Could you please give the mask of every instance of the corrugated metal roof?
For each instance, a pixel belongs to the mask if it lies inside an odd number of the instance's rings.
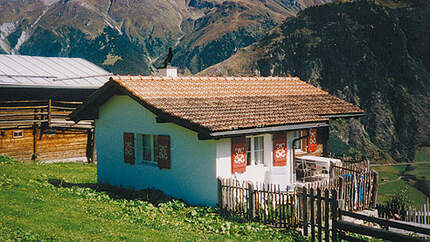
[[[15,55],[0,55],[0,86],[7,87],[7,86],[20,87],[43,87],[52,88],[56,87],[61,88],[76,88],[95,89],[100,87],[109,80],[110,73],[90,62],[86,60],[79,58],[47,57]]]

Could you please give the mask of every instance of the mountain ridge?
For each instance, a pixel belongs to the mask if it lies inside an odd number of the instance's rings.
[[[226,59],[240,48],[255,42],[263,32],[274,26],[285,18],[306,7],[331,1],[332,0],[277,0],[273,1],[243,0],[228,1],[208,0],[179,0],[157,1],[145,0],[141,1],[131,0],[36,0],[14,1],[0,0],[0,49],[5,53],[50,56],[84,57],[112,72],[123,74],[153,74],[161,62],[169,47],[174,47],[175,56],[172,63],[188,72],[195,73],[206,67]],[[134,53],[130,59],[128,51],[111,47],[108,42],[116,37],[123,46],[131,45]],[[207,59],[208,50],[216,49],[220,42],[227,51],[217,54],[217,58]],[[82,45],[93,48],[93,52],[101,51],[106,58],[102,61],[99,54],[81,53]],[[68,35],[72,33],[80,36],[73,38]],[[99,43],[100,39],[103,35],[107,39]],[[78,38],[79,46],[73,41]],[[127,65],[132,67],[124,69]]]
[[[394,160],[403,161],[412,160],[417,146],[430,146],[430,31],[430,3],[421,0],[409,1],[402,0],[394,1],[387,0],[373,1],[354,0],[331,3],[306,9],[299,13],[297,17],[291,17],[275,28],[253,45],[243,49],[228,59],[199,73],[199,75],[250,75],[273,76],[298,76],[302,79],[362,108],[367,112],[367,116],[361,120],[337,121],[332,123],[335,143],[350,146],[344,151],[376,160]]]

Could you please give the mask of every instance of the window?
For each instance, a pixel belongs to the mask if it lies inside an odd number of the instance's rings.
[[[13,138],[22,138],[23,136],[23,131],[21,130],[19,131],[14,131],[13,134]]]
[[[247,165],[255,165],[264,164],[264,136],[256,136],[254,137],[247,137],[246,140]]]
[[[302,145],[302,141],[300,140],[301,141],[296,141],[295,144],[295,149],[300,149],[301,151]],[[297,138],[301,137],[301,132],[300,130],[296,130],[295,132],[294,130],[294,138]]]
[[[155,135],[143,134],[137,134],[137,142],[136,159],[138,162],[145,163],[150,163],[157,164],[157,159],[156,155],[157,153],[156,149],[157,145],[157,136]]]

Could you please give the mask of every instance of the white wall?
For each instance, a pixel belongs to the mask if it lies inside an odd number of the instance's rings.
[[[273,156],[273,143],[271,134],[264,134],[264,165],[251,166],[247,166],[246,172],[241,174],[232,174],[231,169],[231,140],[232,139],[228,138],[217,140],[216,150],[217,177],[229,178],[230,177],[235,177],[239,179],[263,183],[265,179],[266,173],[270,168],[272,164]]]
[[[114,96],[99,109],[99,118],[96,122],[97,158],[98,182],[107,184],[135,189],[152,188],[160,189],[167,194],[184,200],[193,205],[208,205],[213,206],[217,204],[216,157],[217,144],[212,140],[203,141],[197,139],[197,133],[171,123],[156,123],[155,115],[127,96]],[[161,170],[156,165],[144,164],[137,164],[132,165],[124,163],[123,154],[123,132],[160,135],[169,135],[171,144],[171,170]]]
[[[216,141],[216,173],[217,177],[222,177],[226,178],[233,177],[237,177],[244,180],[248,180],[256,182],[276,182],[277,184],[279,179],[283,179],[281,184],[294,184],[293,165],[293,159],[292,144],[294,137],[294,132],[287,132],[287,165],[284,167],[273,167],[273,136],[270,134],[264,134],[264,166],[248,166],[246,172],[242,174],[231,174],[231,139],[229,138],[223,139]],[[276,179],[274,175],[267,177],[267,172],[272,173],[283,174]]]
[[[226,178],[231,176],[231,139],[229,138],[225,138],[227,139],[223,139],[217,140],[216,145],[216,176],[218,177],[222,177]]]
[[[288,184],[291,184],[295,182],[293,178],[293,159],[294,161],[293,154],[293,146],[294,132],[287,132],[287,165],[286,169],[287,169],[288,180]]]

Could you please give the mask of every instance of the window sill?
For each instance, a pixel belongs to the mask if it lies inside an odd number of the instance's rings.
[[[252,165],[247,165],[247,167],[252,168],[259,168],[268,167],[266,165],[262,164],[250,164]]]
[[[141,165],[146,165],[151,166],[158,167],[158,163],[151,161],[139,161],[138,164]]]

